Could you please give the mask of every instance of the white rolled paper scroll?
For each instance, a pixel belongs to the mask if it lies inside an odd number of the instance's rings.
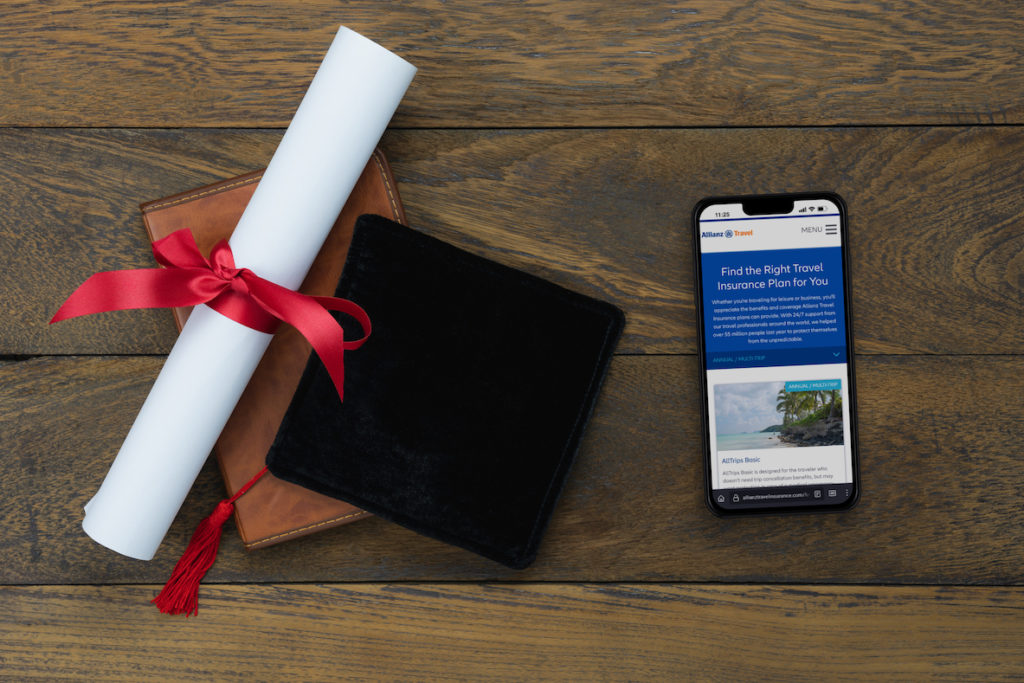
[[[285,287],[295,290],[301,283],[417,70],[410,63],[343,26],[338,32],[229,241],[237,265]],[[194,308],[98,492],[85,507],[84,531],[97,542],[124,555],[143,560],[152,559],[268,345],[272,336],[238,324],[203,305]]]

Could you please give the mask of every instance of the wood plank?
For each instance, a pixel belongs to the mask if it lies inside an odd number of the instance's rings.
[[[1024,129],[1004,128],[896,128],[727,130],[392,131],[384,139],[413,225],[465,248],[622,306],[629,320],[620,353],[691,353],[696,351],[689,211],[698,199],[712,194],[829,188],[841,192],[851,207],[854,309],[859,353],[1024,353],[1024,228],[1024,199],[1017,184],[1024,169]],[[275,131],[37,130],[0,130],[5,157],[0,176],[0,315],[10,322],[0,328],[0,354],[93,353],[167,353],[175,336],[168,312],[161,311],[109,313],[47,327],[46,322],[66,296],[94,270],[149,266],[151,258],[136,204],[259,167],[269,159],[281,133]]]
[[[0,657],[6,676],[21,680],[31,677],[119,680],[162,679],[422,679],[723,680],[768,679],[819,681],[825,678],[888,680],[1017,680],[1024,671],[1024,590],[1000,588],[752,586],[602,584],[403,584],[204,586],[199,617],[188,620],[162,615],[148,602],[156,586],[0,588]]]
[[[373,0],[351,0],[342,7],[330,0],[253,0],[229,3],[68,1],[58,5],[26,1],[4,2],[0,38],[0,125],[177,126],[282,126],[287,124],[340,21],[377,40],[421,68],[394,122],[400,126],[730,126],[851,124],[1020,123],[1024,120],[1024,85],[1018,77],[1024,9],[1020,4],[939,0],[896,9],[881,0],[789,3],[784,0],[695,0],[682,7],[666,0],[635,0],[629,3],[549,0],[520,4],[417,0],[389,5],[385,13]]]
[[[938,357],[884,356],[858,358],[863,501],[845,514],[722,520],[703,507],[696,363],[693,357],[616,357],[567,486],[533,567],[520,573],[375,518],[247,554],[230,524],[209,581],[465,580],[826,582],[835,583],[1024,584],[1024,525],[1020,524],[1020,483],[1024,477],[1020,446],[1024,439],[1024,357]],[[164,582],[197,522],[211,510],[224,491],[212,463],[205,469],[155,559],[148,563],[124,558],[92,542],[81,531],[82,506],[99,486],[161,363],[154,357],[39,358],[0,366],[0,497],[5,503],[0,509],[0,584]]]

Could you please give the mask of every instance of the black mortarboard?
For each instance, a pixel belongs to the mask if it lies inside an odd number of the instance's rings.
[[[345,401],[342,405],[323,365],[313,355],[266,461],[275,476],[348,502],[421,533],[465,548],[517,569],[531,564],[576,452],[625,320],[620,309],[470,253],[382,217],[367,215],[358,220],[337,295],[360,304],[371,316],[374,331],[362,348],[346,355]]]

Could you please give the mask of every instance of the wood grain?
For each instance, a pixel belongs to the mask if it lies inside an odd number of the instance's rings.
[[[386,11],[375,1],[246,0],[227,2],[63,2],[58,5],[25,0],[3,3],[0,36],[0,125],[171,126],[283,127],[289,121],[339,22],[364,33],[416,64],[421,69],[394,122],[399,126],[712,126],[973,123],[1022,123],[1024,88],[1016,68],[1021,61],[1023,6],[1007,2],[909,1],[894,5],[881,1],[697,0],[684,4],[660,0],[611,3],[588,0],[540,0],[526,4],[423,0],[387,4]]]
[[[384,580],[686,581],[977,584],[1024,584],[1024,527],[1020,523],[1019,486],[1024,474],[1019,445],[1024,441],[1024,357],[860,357],[858,369],[863,497],[857,508],[845,514],[724,520],[713,517],[703,505],[696,362],[693,357],[616,357],[569,481],[533,567],[519,573],[376,518],[247,554],[230,524],[209,582]],[[224,494],[219,475],[211,464],[204,471],[153,562],[127,559],[95,544],[80,531],[81,508],[101,482],[160,366],[160,359],[141,357],[39,358],[0,365],[0,496],[5,503],[0,510],[0,584],[163,582],[197,523]]]
[[[859,353],[1021,353],[1024,349],[1024,200],[1018,185],[1024,166],[1024,129],[998,128],[898,128],[713,130],[391,131],[384,139],[412,225],[465,248],[622,306],[628,318],[620,353],[691,353],[695,351],[690,210],[700,198],[714,194],[823,188],[838,190],[850,205],[854,325]],[[256,168],[267,162],[280,135],[276,131],[34,130],[0,130],[4,159],[0,170],[0,320],[0,354],[167,353],[175,336],[167,311],[113,312],[47,326],[46,322],[69,293],[95,270],[150,266],[151,259],[137,204]]]
[[[1024,205],[1023,4],[956,0],[692,0],[473,2],[462,0],[273,0],[122,2],[10,0],[0,6],[0,589],[0,679],[567,679],[576,680],[917,679],[1020,680],[1024,672],[1024,533],[1019,500],[1024,471]],[[175,337],[167,311],[113,313],[45,326],[62,299],[93,271],[151,265],[137,204],[266,165],[339,23],[363,32],[421,68],[384,139],[413,225],[452,243],[624,307],[628,328],[536,565],[519,573],[376,518],[248,554],[229,523],[218,562],[202,589],[199,619],[165,618],[149,604],[200,518],[224,495],[219,473],[208,463],[154,562],[133,561],[92,543],[80,530],[83,503],[97,489]],[[696,359],[695,338],[689,210],[704,195],[834,189],[850,204],[864,497],[856,509],[841,515],[719,520],[703,508]]]
[[[709,680],[779,679],[801,681],[832,679],[1018,680],[1024,669],[1024,590],[926,587],[814,587],[600,584],[402,584],[204,586],[200,615],[191,620],[159,614],[148,602],[156,586],[0,588],[0,658],[6,675],[16,679],[79,677],[107,680],[173,679],[230,680],[442,679]]]

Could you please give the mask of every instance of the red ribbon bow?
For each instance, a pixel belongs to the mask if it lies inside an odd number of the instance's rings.
[[[352,301],[334,297],[310,296],[293,291],[262,278],[245,268],[236,268],[230,247],[225,239],[214,245],[209,260],[203,257],[189,229],[181,229],[152,244],[154,256],[165,268],[112,271],[93,274],[69,296],[51,320],[50,324],[69,318],[112,310],[192,306],[203,303],[230,319],[258,331],[274,333],[279,321],[291,324],[307,339],[326,367],[336,387],[339,397],[343,399],[344,351],[356,349],[364,343],[371,331],[370,319],[364,310]],[[328,311],[338,311],[348,314],[360,323],[365,335],[356,341],[345,341],[342,328]]]

